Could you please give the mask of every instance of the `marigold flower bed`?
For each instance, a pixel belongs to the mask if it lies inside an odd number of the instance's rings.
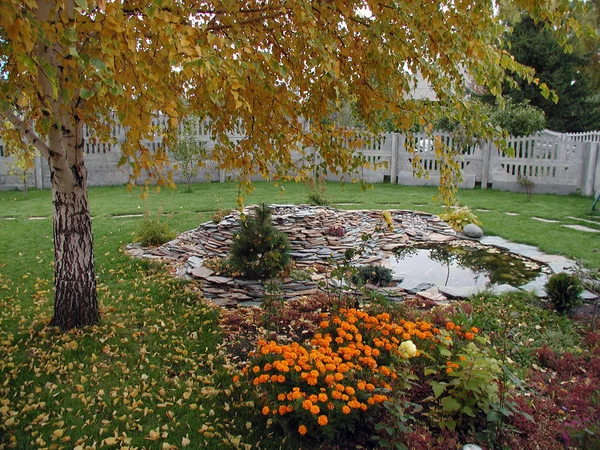
[[[463,334],[459,327],[451,323],[447,324],[444,334],[431,323],[422,320],[393,322],[387,312],[373,316],[358,309],[341,309],[335,313],[322,313],[321,332],[305,343],[280,344],[274,341],[260,340],[250,366],[245,368],[243,372],[257,389],[263,402],[262,414],[301,434],[334,436],[337,432],[377,414],[377,407],[387,400],[390,392],[407,389],[408,359],[421,355],[421,349],[433,348],[443,339],[451,339],[450,334],[470,338],[475,329]]]

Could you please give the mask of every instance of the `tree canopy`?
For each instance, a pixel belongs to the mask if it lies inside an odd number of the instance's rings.
[[[591,72],[585,69],[593,66],[594,52],[590,50],[591,41],[586,44],[584,38],[571,37],[571,44],[565,49],[551,30],[544,28],[543,24],[534,22],[530,17],[523,17],[514,27],[513,33],[508,36],[509,50],[518,62],[534,68],[537,76],[551,88],[558,95],[558,101],[554,102],[551,98],[544,98],[537,89],[533,87],[525,80],[519,78],[517,88],[506,87],[506,94],[518,103],[526,102],[545,111],[547,127],[555,131],[568,132],[588,131],[600,129],[600,91],[593,88]]]
[[[55,323],[65,329],[98,321],[91,227],[87,197],[83,144],[83,123],[105,138],[116,121],[127,130],[122,163],[132,161],[136,178],[144,169],[156,177],[167,164],[165,149],[145,149],[140,139],[157,132],[174,131],[178,119],[189,115],[211,119],[213,137],[222,143],[212,155],[221,167],[236,171],[243,181],[255,172],[278,177],[300,177],[309,171],[292,160],[292,151],[315,149],[329,169],[350,170],[356,162],[346,144],[350,133],[326,120],[344,98],[357,99],[364,126],[374,131],[388,118],[399,131],[431,123],[443,112],[471,129],[485,131],[485,122],[472,114],[465,96],[469,79],[499,96],[507,73],[514,73],[537,85],[533,72],[520,66],[500,44],[504,27],[495,14],[493,2],[466,1],[280,0],[210,1],[170,0],[151,2],[139,0],[7,0],[0,3],[0,46],[1,52],[0,112],[49,162],[54,200],[55,276]],[[564,16],[566,1],[518,0],[516,4],[566,33],[575,25]],[[438,101],[419,101],[409,95],[420,75],[430,84]],[[227,140],[227,131],[241,125],[246,138],[236,145]],[[169,129],[157,129],[151,120],[158,111],[169,117]],[[310,122],[310,130],[297,121],[300,116]]]

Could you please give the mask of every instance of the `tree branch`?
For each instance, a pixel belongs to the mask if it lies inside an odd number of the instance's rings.
[[[57,155],[45,142],[40,139],[34,131],[30,128],[15,114],[8,108],[1,112],[1,114],[12,123],[16,130],[32,144],[37,149],[38,149],[44,158],[48,159]]]
[[[238,21],[231,24],[216,24],[210,25],[210,22],[206,29],[206,30],[215,31],[233,28],[233,27],[243,25],[260,22],[265,20],[274,19],[285,15],[284,11],[271,14],[261,16],[249,19]]]

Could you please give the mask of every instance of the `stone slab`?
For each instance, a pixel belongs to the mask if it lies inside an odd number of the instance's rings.
[[[587,223],[593,224],[600,225],[600,221],[593,220],[589,220],[575,217],[571,216],[567,216],[568,219],[570,219]]]
[[[560,221],[556,220],[547,219],[536,217],[531,217],[531,219],[542,222],[547,223],[560,223]]]
[[[200,266],[198,267],[194,267],[190,272],[190,273],[193,278],[202,279],[206,279],[214,274],[214,271],[204,266]]]
[[[593,233],[600,233],[600,230],[591,228],[584,226],[580,225],[576,225],[562,224],[563,227],[579,231]]]
[[[493,285],[491,288],[492,292],[497,295],[506,293],[510,293],[519,291],[519,289],[513,286],[507,284],[503,284],[501,285]]]
[[[469,287],[458,287],[442,286],[438,286],[438,289],[442,294],[451,299],[462,299],[467,298],[480,291],[481,289],[475,286]]]

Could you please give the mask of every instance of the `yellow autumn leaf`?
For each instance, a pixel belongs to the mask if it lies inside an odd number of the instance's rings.
[[[107,445],[111,446],[116,444],[117,443],[117,439],[114,437],[108,437],[103,440],[104,444]]]
[[[63,437],[64,433],[64,429],[57,429],[52,432],[52,436],[57,439]]]

